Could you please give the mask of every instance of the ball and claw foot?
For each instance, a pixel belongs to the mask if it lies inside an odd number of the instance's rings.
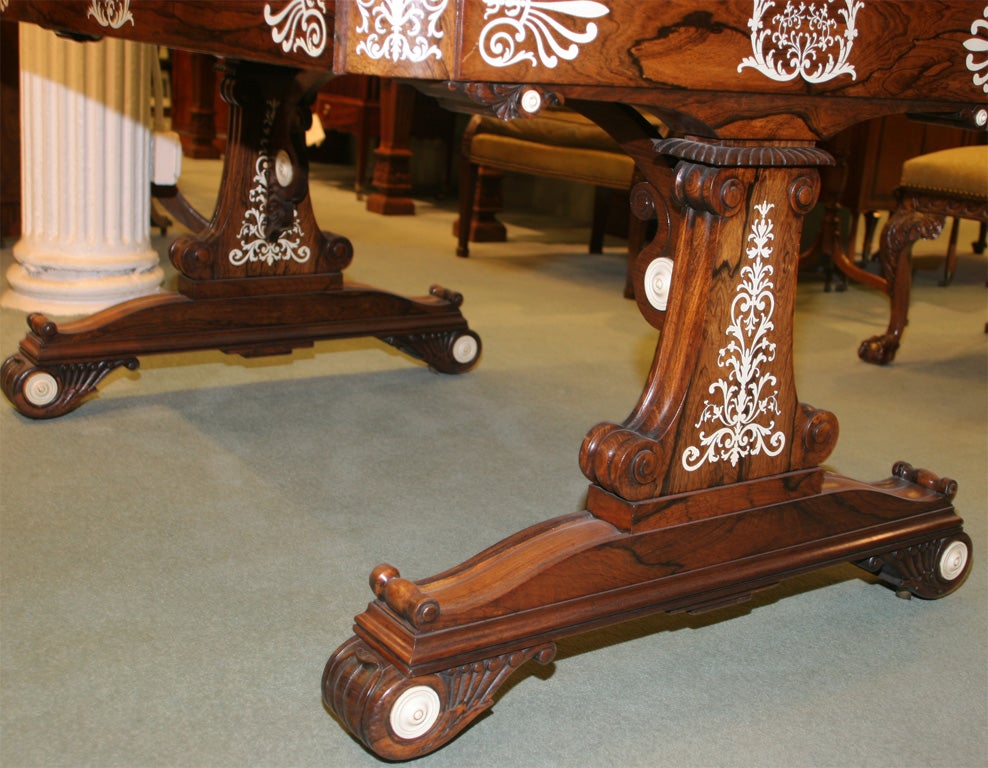
[[[323,702],[356,737],[382,759],[399,761],[408,760],[433,752],[448,743],[493,703],[494,694],[508,676],[529,659],[534,658],[541,663],[549,663],[555,655],[555,646],[551,643],[453,667],[439,672],[408,677],[370,648],[359,637],[352,637],[333,653],[326,666],[322,680]]]
[[[892,362],[900,345],[898,337],[891,334],[884,334],[869,338],[861,343],[858,350],[858,356],[863,361],[879,365],[886,365]]]
[[[137,369],[139,362],[134,358],[88,362],[55,364],[50,367],[40,367],[19,355],[13,355],[5,360],[0,371],[0,388],[8,399],[22,415],[35,419],[47,419],[62,416],[78,408],[86,397],[95,391],[100,381],[109,373],[122,365],[131,370]]]

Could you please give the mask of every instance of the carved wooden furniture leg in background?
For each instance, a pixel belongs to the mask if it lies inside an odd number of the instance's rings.
[[[658,235],[644,247],[635,266],[636,297],[645,317],[662,332],[640,402],[622,424],[603,423],[590,430],[580,451],[581,468],[591,482],[585,511],[556,518],[524,530],[442,574],[411,582],[390,565],[379,566],[370,577],[375,599],[355,621],[355,635],[330,656],[322,681],[325,703],[354,734],[383,759],[410,759],[443,746],[491,704],[495,690],[526,660],[550,661],[556,639],[658,611],[701,610],[739,602],[787,577],[844,562],[856,563],[903,591],[932,599],[956,589],[970,569],[970,541],[951,505],[955,484],[899,463],[888,480],[867,484],[836,475],[819,467],[837,443],[838,427],[835,415],[798,402],[793,374],[792,331],[801,224],[819,194],[818,166],[830,158],[814,147],[660,139],[648,158],[628,125],[617,122],[613,134],[635,159],[645,180],[633,190],[632,209],[640,216],[654,211]]]
[[[415,205],[411,197],[411,181],[410,116],[413,110],[415,90],[409,85],[385,78],[381,83],[381,133],[380,144],[374,152],[375,160],[371,185],[373,189],[368,196],[366,206],[369,211],[385,215],[414,215]]]
[[[178,293],[162,293],[125,302],[81,320],[58,324],[37,313],[28,318],[29,333],[0,369],[0,388],[21,413],[32,418],[56,417],[75,409],[109,372],[121,366],[137,368],[139,355],[214,348],[246,356],[284,354],[322,339],[372,335],[448,374],[467,371],[479,360],[480,342],[459,311],[463,296],[434,285],[427,296],[411,299],[364,285],[344,283],[343,273],[354,252],[347,238],[318,229],[308,193],[308,174],[303,135],[311,116],[308,107],[326,73],[250,63],[229,63],[222,94],[231,105],[230,130],[218,204],[207,229],[175,240],[169,255],[179,274]]]
[[[903,188],[899,193],[899,203],[881,233],[881,248],[879,253],[883,274],[880,287],[890,296],[890,321],[885,333],[865,339],[859,346],[858,355],[864,361],[877,364],[888,364],[894,360],[907,324],[912,280],[912,246],[920,239],[934,239],[939,236],[948,216],[988,222],[988,207],[983,200],[968,200],[961,197],[937,197]]]

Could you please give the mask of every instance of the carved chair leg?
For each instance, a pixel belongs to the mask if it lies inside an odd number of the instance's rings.
[[[589,254],[602,254],[605,233],[612,195],[611,190],[605,187],[595,186],[594,191],[594,196],[591,233],[589,245]]]
[[[473,219],[474,200],[478,181],[478,166],[464,157],[461,164],[460,177],[459,208],[459,216],[454,225],[454,234],[457,238],[457,244],[456,255],[464,258],[469,256],[469,242]]]
[[[943,287],[949,286],[953,279],[956,270],[957,260],[957,245],[960,223],[960,218],[954,218],[951,228],[944,268],[944,275],[939,285]]]
[[[972,243],[972,248],[975,253],[979,255],[984,254],[986,247],[986,240],[988,240],[988,224],[982,222],[979,227],[979,231],[978,240]]]
[[[934,239],[939,235],[944,223],[944,215],[919,210],[908,200],[896,209],[882,233],[883,248],[880,253],[887,282],[891,308],[889,324],[886,333],[864,340],[859,347],[858,354],[863,361],[878,364],[888,364],[894,360],[907,322],[912,278],[911,245],[921,238]]]

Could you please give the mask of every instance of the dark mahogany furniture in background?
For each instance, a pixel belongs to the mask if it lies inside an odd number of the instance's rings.
[[[633,189],[632,212],[657,221],[657,236],[642,249],[634,268],[635,295],[643,316],[662,332],[642,396],[625,423],[595,425],[583,441],[579,464],[590,482],[586,510],[525,529],[441,575],[411,581],[390,564],[376,567],[369,578],[375,599],[355,622],[355,635],[330,656],[323,677],[324,702],[368,748],[386,759],[410,759],[443,746],[491,704],[494,692],[523,662],[552,659],[557,638],[658,611],[701,610],[740,601],[783,578],[840,562],[854,562],[907,594],[938,598],[959,586],[970,567],[970,541],[951,505],[956,483],[899,462],[886,482],[863,484],[820,468],[838,440],[837,417],[798,401],[793,373],[792,325],[802,220],[819,198],[819,169],[834,160],[815,143],[864,120],[910,111],[972,128],[988,121],[983,77],[965,49],[982,50],[988,20],[983,2],[864,0],[820,2],[690,0],[582,2],[474,2],[357,0],[337,6],[336,71],[423,80],[421,87],[475,110],[523,118],[562,103],[597,122],[633,157],[644,180]],[[652,110],[680,138],[655,140],[640,116],[625,105]]]
[[[20,236],[21,226],[19,83],[18,54],[18,25],[0,22],[0,102],[0,157],[0,240],[6,247]]]
[[[178,291],[130,300],[78,321],[57,324],[39,313],[28,316],[29,333],[0,369],[0,388],[21,413],[32,418],[53,418],[75,409],[109,372],[121,366],[137,368],[140,355],[198,349],[216,349],[245,356],[285,354],[320,339],[360,336],[374,336],[446,373],[467,371],[479,360],[480,342],[459,311],[463,296],[434,285],[427,296],[413,299],[343,280],[343,272],[353,257],[353,246],[344,236],[319,230],[310,205],[304,136],[317,90],[331,77],[333,11],[296,14],[298,3],[267,3],[248,0],[208,4],[198,2],[66,0],[31,2],[12,1],[3,9],[3,19],[36,23],[83,39],[117,36],[226,57],[221,92],[230,106],[230,125],[219,200],[208,227],[194,236],[182,236],[171,245],[170,259],[179,272]]]
[[[346,76],[332,79],[318,91],[313,112],[319,119],[324,130],[341,132],[353,135],[355,139],[354,159],[355,171],[355,188],[358,194],[363,193],[367,179],[367,164],[371,147],[381,134],[381,87],[380,78],[365,76]]]
[[[787,577],[844,562],[853,562],[905,593],[936,599],[956,589],[969,573],[971,543],[953,507],[956,483],[900,461],[878,484],[855,481],[820,467],[837,443],[836,416],[798,401],[791,342],[801,222],[819,197],[819,167],[833,162],[815,143],[863,120],[909,111],[974,128],[988,120],[982,79],[964,45],[981,46],[988,23],[982,1],[842,0],[809,5],[778,0],[609,0],[459,0],[380,0],[195,3],[136,1],[113,4],[132,13],[134,21],[111,33],[169,39],[219,54],[308,67],[339,72],[423,80],[421,86],[463,108],[521,117],[561,103],[596,121],[632,157],[644,180],[632,190],[632,212],[657,228],[635,262],[635,297],[642,314],[661,334],[641,398],[625,422],[591,427],[580,452],[580,465],[590,482],[586,509],[525,529],[444,573],[412,582],[388,564],[375,567],[370,580],[375,600],[356,618],[355,635],[330,656],[322,680],[324,701],[368,748],[386,759],[410,759],[443,746],[489,706],[498,687],[526,660],[551,660],[557,638],[659,611],[701,610],[737,602]],[[268,95],[292,93],[292,109],[323,81],[323,72],[237,64],[226,80],[235,102],[230,139],[252,161],[228,159],[225,189],[249,188],[244,172],[258,156],[288,156],[269,176],[276,221],[291,212],[306,215],[290,114],[270,118],[239,90],[245,84]],[[172,259],[188,272],[176,305],[228,301],[251,283],[282,285],[258,274],[203,276],[231,246],[218,214],[206,242],[177,244]],[[24,380],[57,366],[48,358],[64,331],[33,317],[33,332],[5,368],[4,392],[31,415],[44,415],[24,400]],[[6,11],[18,19],[92,33],[82,2],[12,2]],[[472,365],[477,343],[458,319],[437,334],[447,363]],[[646,121],[625,103],[652,110],[681,138],[655,140]],[[347,295],[337,275],[347,259],[329,244],[329,292]],[[469,338],[469,362],[449,350]],[[316,39],[322,46],[308,60],[301,46]],[[449,313],[454,302],[444,293],[439,311]],[[308,287],[316,277],[290,275]]]
[[[229,111],[227,105],[219,96],[219,75],[217,71],[218,63],[217,58],[206,54],[174,49],[169,52],[169,61],[171,88],[171,128],[179,134],[183,153],[187,157],[201,159],[218,159],[225,150],[226,138],[225,127],[229,120]]]

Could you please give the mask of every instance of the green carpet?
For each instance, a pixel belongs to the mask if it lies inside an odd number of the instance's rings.
[[[351,236],[356,255],[347,277],[416,296],[436,282],[465,294],[464,314],[485,343],[483,360],[469,375],[443,377],[373,339],[325,342],[287,358],[247,361],[215,352],[145,357],[138,372],[117,371],[102,383],[99,397],[55,422],[33,422],[0,406],[0,763],[3,768],[316,766],[334,768],[380,765],[322,708],[319,680],[328,655],[351,635],[351,622],[372,597],[366,578],[377,563],[390,562],[411,579],[435,574],[529,524],[582,508],[587,485],[576,462],[584,432],[601,420],[623,420],[639,397],[656,336],[622,292],[624,263],[621,242],[599,257],[586,254],[587,230],[517,214],[507,216],[510,243],[473,245],[470,260],[454,258],[453,206],[421,201],[413,218],[385,218],[367,213],[337,169],[320,167],[312,196],[321,226]],[[861,766],[979,768],[988,764],[988,536],[986,532],[988,445],[985,259],[965,253],[954,286],[939,288],[936,271],[919,272],[906,339],[894,365],[882,369],[857,360],[856,345],[888,322],[886,298],[860,286],[827,294],[812,276],[800,283],[795,366],[801,400],[839,415],[842,437],[828,465],[853,478],[880,480],[899,458],[958,480],[957,507],[974,542],[974,570],[960,591],[940,601],[902,600],[849,564],[789,581],[741,606],[697,617],[657,616],[563,641],[554,664],[525,666],[503,688],[492,711],[444,749],[415,763],[432,768],[588,766],[806,768]],[[210,209],[220,165],[189,161],[182,186],[198,206]],[[0,313],[0,355],[13,354],[25,330],[23,313]],[[921,253],[940,253],[945,245],[923,243]]]

